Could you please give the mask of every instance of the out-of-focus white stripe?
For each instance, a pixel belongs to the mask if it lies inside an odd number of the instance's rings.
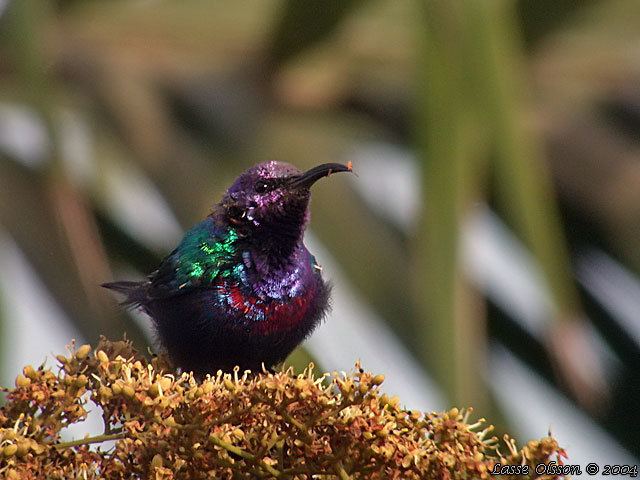
[[[585,288],[592,295],[611,313],[613,318],[636,343],[640,348],[640,282],[636,276],[631,273],[623,266],[605,253],[594,249],[591,249],[578,257],[577,264],[577,271],[578,279]]]

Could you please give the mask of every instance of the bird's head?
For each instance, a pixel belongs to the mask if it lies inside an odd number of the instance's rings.
[[[310,198],[310,188],[316,181],[333,173],[351,171],[351,165],[344,165],[337,163],[326,163],[302,172],[290,164],[276,161],[268,161],[250,168],[239,176],[224,196],[219,206],[218,214],[222,216],[223,220],[243,235],[258,237],[264,240],[272,239],[277,242],[289,239],[299,240],[302,235],[308,219],[308,206]]]

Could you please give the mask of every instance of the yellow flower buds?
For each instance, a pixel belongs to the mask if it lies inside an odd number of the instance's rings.
[[[2,451],[3,456],[6,458],[14,456],[17,452],[19,447],[15,444],[9,444],[4,447]]]
[[[102,340],[92,356],[90,345],[80,346],[70,358],[59,356],[60,368],[50,370],[27,365],[15,379],[16,389],[8,389],[4,405],[0,409],[0,479],[40,478],[43,471],[52,478],[99,479],[149,478],[160,480],[175,478],[309,478],[316,477],[367,478],[368,472],[384,472],[384,478],[418,479],[443,477],[488,479],[495,463],[537,465],[562,453],[554,439],[546,437],[518,449],[512,440],[500,443],[496,438],[485,438],[490,430],[482,421],[467,423],[470,411],[454,408],[441,414],[404,410],[398,397],[388,397],[379,390],[385,376],[372,374],[357,366],[354,373],[317,376],[310,367],[298,375],[289,370],[277,373],[260,372],[256,374],[220,373],[201,381],[188,374],[173,372],[161,358],[147,359],[136,353],[129,342],[110,342]],[[97,409],[103,420],[104,429],[70,441],[60,435],[67,426],[84,421],[90,410]]]
[[[22,374],[21,374],[16,377],[16,379],[15,383],[17,387],[26,387],[30,385],[31,383],[31,379]]]
[[[86,358],[90,352],[91,350],[91,346],[87,344],[85,344],[78,348],[78,349],[75,354],[75,356],[78,360],[82,360]]]
[[[106,353],[102,350],[98,350],[96,354],[97,359],[102,363],[106,363],[110,360],[109,359]]]

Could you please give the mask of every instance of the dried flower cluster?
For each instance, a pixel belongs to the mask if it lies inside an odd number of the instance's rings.
[[[59,372],[27,366],[16,379],[16,388],[6,389],[6,404],[0,408],[0,479],[201,479],[272,478],[405,479],[488,478],[495,462],[532,465],[557,459],[563,453],[553,438],[532,441],[518,451],[512,439],[487,438],[492,427],[484,427],[481,421],[471,425],[466,422],[470,412],[455,409],[442,413],[424,413],[402,409],[398,398],[389,398],[378,390],[384,376],[367,373],[357,367],[354,374],[315,376],[311,366],[298,376],[290,371],[255,375],[221,374],[199,381],[187,374],[172,374],[165,360],[159,357],[147,362],[126,341],[110,342],[103,339],[94,352],[87,344],[58,359]],[[102,412],[105,430],[96,436],[70,441],[61,441],[61,429],[84,419],[91,407]]]

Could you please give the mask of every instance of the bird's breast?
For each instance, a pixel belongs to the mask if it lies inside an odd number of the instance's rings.
[[[312,285],[297,288],[294,295],[284,294],[277,296],[259,295],[238,284],[222,284],[217,287],[217,297],[225,310],[230,310],[234,313],[233,317],[239,319],[239,323],[244,327],[261,334],[282,332],[293,329],[303,322],[316,295],[315,289]]]
[[[288,262],[283,262],[276,268],[270,265],[266,259],[246,252],[242,253],[242,262],[235,265],[229,275],[220,276],[214,288],[215,301],[226,318],[234,318],[236,325],[255,333],[277,333],[295,329],[303,324],[313,315],[314,305],[324,285],[313,256],[301,245]]]

